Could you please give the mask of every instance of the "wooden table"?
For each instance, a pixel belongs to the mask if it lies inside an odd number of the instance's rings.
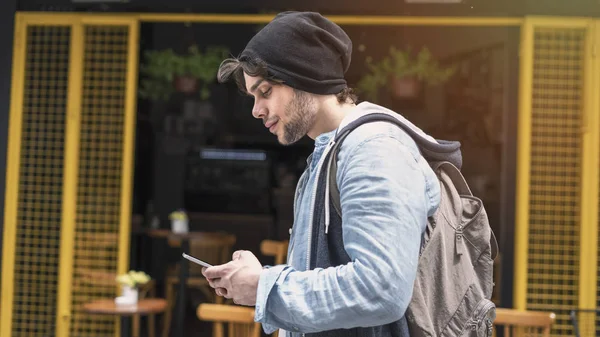
[[[132,337],[139,337],[140,333],[140,316],[144,315],[160,313],[164,312],[167,306],[166,300],[154,298],[148,299],[142,299],[138,300],[137,304],[127,305],[117,305],[113,297],[109,299],[100,299],[83,305],[83,310],[89,314],[114,315],[124,317],[133,316]]]

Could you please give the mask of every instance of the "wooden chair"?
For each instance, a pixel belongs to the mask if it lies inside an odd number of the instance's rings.
[[[232,248],[236,241],[236,236],[228,233],[203,233],[195,238],[190,240],[190,255],[201,259],[209,263],[216,265],[223,264],[231,261],[232,255]],[[165,284],[165,295],[168,305],[164,318],[162,334],[162,337],[168,337],[172,319],[173,311],[177,296],[177,286],[179,283],[179,267],[178,264],[175,268],[171,268],[167,273]],[[202,267],[193,263],[189,263],[189,275],[186,281],[186,286],[192,288],[199,289],[211,302],[218,303],[223,303],[223,298],[216,295],[201,272]],[[178,242],[171,241],[169,245],[174,246],[178,245]]]
[[[92,289],[100,290],[104,289],[111,291],[118,288],[117,284],[115,280],[117,274],[91,270],[78,270],[75,274],[77,281],[73,284],[80,289],[83,287],[88,287]],[[154,279],[149,281],[149,282],[139,287],[138,299],[153,298],[155,297],[156,288]],[[148,337],[154,337],[156,336],[155,318],[155,314],[149,314],[147,322],[148,326]],[[140,336],[140,315],[134,315],[132,322],[132,336]],[[78,331],[78,321],[76,318],[73,330],[74,332]]]
[[[284,264],[286,261],[289,241],[282,241],[266,240],[262,240],[260,247],[261,253],[266,256],[273,256],[275,259],[274,263],[277,265]]]
[[[278,265],[286,263],[289,242],[288,240],[284,241],[267,240],[263,240],[260,247],[261,253],[266,256],[274,256],[274,264]],[[278,330],[271,335],[273,337],[278,337]]]
[[[551,312],[531,311],[522,311],[513,309],[501,308],[496,308],[496,318],[494,322],[494,336],[496,336],[496,331],[498,327],[502,326],[504,330],[504,337],[518,336],[521,331],[528,337],[537,336],[550,337],[551,327],[555,320],[555,314]]]
[[[116,280],[117,272],[103,269],[107,262],[115,258],[115,253],[118,249],[119,235],[115,232],[77,232],[76,236],[75,249],[78,255],[76,268],[73,273],[73,294],[75,306],[73,310],[73,318],[72,335],[76,335],[81,324],[80,320],[87,314],[83,313],[81,305],[87,302],[97,299],[101,297],[106,297],[108,293],[117,297],[119,288]],[[140,287],[139,299],[150,297],[155,297],[155,281],[153,280]],[[155,315],[152,314],[148,316],[148,329],[150,337],[155,337]],[[133,321],[132,328],[134,332],[140,329],[140,322],[139,317],[133,317]],[[104,318],[96,317],[100,320],[109,318]]]
[[[261,333],[261,324],[254,321],[254,309],[249,307],[244,307],[235,305],[217,304],[200,304],[197,309],[197,315],[199,319],[206,321],[210,321],[214,322],[213,337],[260,337]],[[224,324],[227,324],[227,336],[225,333]]]

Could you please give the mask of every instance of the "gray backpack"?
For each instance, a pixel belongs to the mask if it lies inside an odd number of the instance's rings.
[[[337,153],[341,144],[347,135],[358,126],[368,122],[386,121],[397,125],[415,140],[423,156],[427,160],[439,179],[441,188],[441,201],[437,211],[430,217],[422,242],[417,273],[412,296],[406,314],[411,337],[467,336],[472,337],[492,336],[492,325],[495,318],[495,306],[491,299],[493,287],[493,262],[498,250],[496,239],[491,229],[487,215],[481,200],[473,195],[459,169],[449,161],[442,161],[427,146],[428,141],[398,119],[387,114],[372,113],[359,118],[340,130],[336,136],[329,167],[330,198],[337,213],[341,216],[340,196],[336,180],[337,164]]]

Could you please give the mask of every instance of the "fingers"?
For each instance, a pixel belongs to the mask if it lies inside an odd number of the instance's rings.
[[[202,274],[208,279],[214,279],[221,278],[227,274],[227,271],[229,267],[229,264],[222,264],[224,265],[213,266],[208,268],[204,267],[202,270]]]
[[[235,271],[239,270],[240,264],[246,264],[244,258],[253,257],[253,255],[250,251],[239,250],[232,253],[232,261],[225,264],[206,268],[202,268],[202,273],[206,278],[210,287],[214,288],[216,295],[221,296],[228,299],[232,299],[235,291],[232,290],[232,286],[231,278]]]
[[[235,251],[232,256],[232,260],[236,260],[239,259],[244,251],[242,250],[237,250],[239,251]]]
[[[228,282],[228,263],[223,265],[215,266],[207,268],[202,268],[202,273],[206,278],[208,282],[210,287],[215,289],[216,294],[223,297],[228,298],[229,293],[226,289],[232,285]]]
[[[215,291],[218,296],[221,296],[227,298],[231,298],[227,296],[230,294],[228,293],[227,289],[223,288],[216,288]]]
[[[209,284],[209,286],[216,289],[217,288],[221,288],[217,285],[219,284],[221,279],[213,279],[207,278],[207,280]]]
[[[213,288],[215,289],[215,293],[219,296],[221,296],[227,298],[231,298],[230,293],[227,288],[223,285],[223,283],[222,279],[208,279],[209,285]]]

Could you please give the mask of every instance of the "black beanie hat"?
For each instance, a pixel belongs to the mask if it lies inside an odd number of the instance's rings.
[[[251,39],[240,56],[241,61],[252,59],[257,57],[266,62],[269,75],[284,81],[284,84],[296,89],[315,94],[337,94],[348,86],[343,76],[348,69],[351,61],[352,43],[347,34],[337,25],[318,13],[312,12],[281,12]]]

